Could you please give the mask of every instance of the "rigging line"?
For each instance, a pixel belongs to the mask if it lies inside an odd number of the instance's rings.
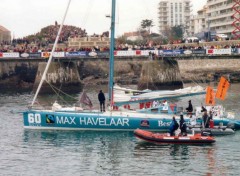
[[[60,96],[60,91],[58,91],[61,90],[63,84],[62,81],[59,87],[59,90],[58,90],[57,95]],[[69,68],[70,63],[72,59],[71,57],[70,60],[69,60],[66,68]],[[64,73],[68,73],[65,71],[64,69]]]
[[[58,96],[59,96],[61,100],[63,100],[66,104],[71,105],[65,101],[61,96],[56,93],[56,89],[57,90],[68,97],[73,99],[74,100],[78,100],[78,99],[66,93],[54,86],[50,83],[47,81],[46,81],[52,89],[57,95]]]
[[[199,77],[197,80],[197,76],[196,78],[193,74],[190,78],[191,81],[197,85],[199,85],[199,83],[203,83],[203,81],[200,82]]]
[[[204,83],[202,79],[200,81],[198,76],[198,79],[197,76],[193,74],[188,78],[191,80],[191,81],[197,85],[199,85],[201,82],[203,84]],[[205,85],[204,84],[204,86],[205,86]]]
[[[68,10],[71,2],[71,0],[69,0],[64,16],[56,38],[51,52],[50,55],[50,56],[45,69],[40,82],[34,97],[32,102],[31,106],[33,106],[35,102],[39,92],[44,81],[45,79],[46,81],[46,75],[48,70],[53,57],[53,52],[54,52],[60,36],[63,26],[65,19],[67,15]]]
[[[175,66],[173,62],[170,58],[169,61],[172,65],[174,67],[176,67],[174,68],[179,70],[180,78],[184,86],[184,82],[182,78],[182,75],[181,75],[179,67],[178,68],[176,64]],[[199,97],[195,97],[195,99],[200,100],[202,99]],[[193,79],[191,79],[193,82],[194,83],[197,85],[198,85],[200,85],[196,83],[198,82],[195,83]],[[189,97],[194,97],[190,95],[189,95]],[[194,76],[194,75],[193,74],[193,76]]]
[[[143,7],[147,16],[152,19],[149,20],[152,20],[153,23],[150,30],[152,31],[152,27],[154,26],[154,22],[155,20],[153,19],[156,19],[157,16],[154,17],[153,14],[154,13],[149,13],[153,11],[151,10],[150,10],[148,5],[152,4],[148,2],[150,1],[142,0],[144,5],[144,7]],[[158,6],[158,3],[154,4],[157,6]]]
[[[198,80],[200,79],[193,79],[191,76],[190,79],[195,85],[199,85],[199,84]],[[183,84],[185,84],[182,78],[182,75],[179,68],[177,69],[179,69],[179,73]],[[170,62],[171,62],[171,61],[170,60]],[[193,76],[194,78],[194,75]]]
[[[55,88],[48,82],[47,82],[54,92],[57,94]],[[70,105],[68,102],[66,102],[63,98],[59,96],[60,97],[60,101],[61,99],[65,104]]]
[[[38,104],[38,108],[40,106],[43,110],[44,108],[43,104],[42,106],[38,101],[34,102]]]
[[[76,98],[66,93],[54,86],[50,83],[48,81],[46,81],[53,90],[53,91],[57,90],[63,94],[69,97],[69,98],[72,98],[73,100],[79,100]],[[60,96],[59,96],[60,97]],[[61,98],[60,99],[61,99]]]
[[[96,0],[92,0],[94,1],[92,3],[90,0],[86,9],[87,14],[86,12],[83,18],[83,22],[82,25],[85,26],[86,29],[86,25],[90,14],[92,10],[93,6],[92,4],[96,4],[94,2]]]
[[[180,79],[183,85],[184,85],[184,82],[182,78],[182,75],[181,75],[179,67],[175,64],[174,65],[173,61],[172,58],[168,59],[168,61],[172,64],[173,68],[174,68],[179,71]],[[177,60],[176,61],[177,63]]]

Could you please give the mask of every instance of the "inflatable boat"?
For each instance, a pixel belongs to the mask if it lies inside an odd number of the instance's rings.
[[[134,135],[138,138],[144,141],[145,141],[158,144],[211,144],[215,142],[215,141],[214,137],[210,136],[203,136],[200,134],[201,133],[192,135],[188,134],[187,136],[171,136],[168,134],[154,133],[149,131],[138,129],[137,128],[134,132]]]
[[[218,126],[218,127],[216,126],[212,128],[207,128],[203,129],[203,128],[199,126],[197,127],[192,126],[188,126],[187,133],[191,134],[195,133],[196,134],[200,133],[203,134],[215,136],[222,135],[231,135],[235,133],[236,132],[232,129],[225,126],[222,127]]]

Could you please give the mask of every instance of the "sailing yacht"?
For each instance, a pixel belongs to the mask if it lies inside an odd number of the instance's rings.
[[[115,29],[115,12],[116,0],[112,0],[111,29],[111,37],[109,73],[109,88],[110,108],[105,112],[101,112],[98,110],[93,110],[85,111],[81,109],[73,108],[62,108],[59,104],[55,103],[52,109],[39,110],[34,108],[35,102],[42,85],[45,80],[48,69],[52,59],[52,54],[55,50],[56,46],[71,0],[69,2],[64,17],[57,36],[50,56],[45,70],[31,105],[23,114],[23,118],[24,128],[29,129],[54,130],[87,130],[116,131],[133,131],[136,129],[140,129],[152,131],[168,131],[173,115],[179,121],[179,116],[175,115],[176,112],[170,108],[166,113],[148,113],[136,110],[120,110],[114,111],[112,107],[118,103],[126,104],[135,102],[135,100],[144,101],[148,98],[148,100],[159,99],[157,100],[164,99],[171,97],[180,97],[201,94],[206,91],[202,89],[185,89],[173,91],[151,92],[146,92],[142,91],[138,96],[130,97],[122,97],[123,95],[117,97],[117,94],[113,94],[114,80],[113,82],[114,74],[114,49],[115,41],[114,37]],[[221,122],[224,126],[233,121],[231,119],[223,118],[213,120],[217,124]],[[240,128],[240,122],[236,122],[236,126]],[[186,122],[190,120],[185,117]],[[114,101],[113,99],[115,95],[116,100]],[[150,111],[154,112],[155,110]]]

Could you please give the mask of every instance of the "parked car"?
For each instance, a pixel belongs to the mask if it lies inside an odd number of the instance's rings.
[[[216,40],[220,41],[221,40],[229,40],[229,37],[225,34],[216,34]]]
[[[185,39],[185,43],[194,43],[199,42],[199,39],[196,37],[188,37]]]

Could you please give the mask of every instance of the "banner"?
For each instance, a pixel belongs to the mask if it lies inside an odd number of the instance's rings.
[[[65,53],[66,57],[73,57],[86,56],[86,54],[87,56],[86,51],[78,51],[76,52],[67,52]]]
[[[172,56],[179,55],[183,54],[183,50],[159,50],[159,55],[163,55]]]
[[[151,52],[151,54],[154,53],[156,55],[158,55],[159,51],[158,53],[158,50],[136,50],[136,54],[138,55],[145,56],[149,56],[150,54]],[[139,51],[139,52],[138,53],[138,51]]]
[[[53,57],[65,57],[65,52],[53,52]],[[50,57],[51,52],[42,52],[41,55],[41,57],[48,58]]]
[[[97,55],[97,52],[93,51],[89,52],[87,52],[87,56],[94,57],[98,56]]]
[[[5,52],[1,53],[1,56],[0,57],[7,58],[19,58],[20,56],[21,55],[17,52],[7,53],[9,52]]]
[[[226,48],[228,49],[207,49],[207,54],[210,55],[231,55],[231,48]]]
[[[207,88],[206,97],[205,101],[206,105],[215,105],[214,92],[213,88],[209,86]]]
[[[230,85],[230,83],[223,77],[221,77],[220,82],[219,82],[216,94],[216,98],[223,100],[225,99],[227,91]]]
[[[41,53],[23,53],[19,55],[21,56],[19,57],[24,58],[41,58]]]
[[[239,53],[238,50],[240,48],[231,48],[231,52],[234,54],[238,54]]]
[[[41,53],[39,52],[37,53],[27,53],[29,54],[29,58],[41,58]]]
[[[186,55],[188,55],[192,54],[192,51],[191,50],[185,50],[182,52]]]
[[[114,55],[117,56],[135,56],[136,54],[136,50],[126,50],[122,51],[118,51],[114,52]]]
[[[109,51],[97,51],[97,56],[100,57],[109,57]]]
[[[199,49],[201,50],[198,49],[196,50],[192,50],[192,54],[206,54],[206,50],[204,49]]]

